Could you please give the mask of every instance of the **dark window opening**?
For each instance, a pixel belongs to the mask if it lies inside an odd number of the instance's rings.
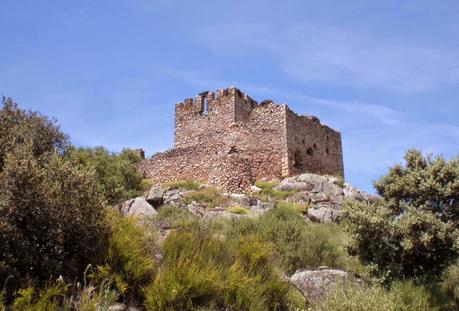
[[[303,160],[299,151],[296,151],[294,155],[294,165],[293,165],[295,169],[303,169]]]
[[[314,149],[313,148],[309,148],[307,149],[307,153],[309,156],[313,156],[314,154]]]
[[[314,149],[317,149],[317,144],[314,143],[313,146]]]
[[[302,143],[304,146],[305,143],[305,139],[302,139]]]
[[[327,147],[326,149],[326,154],[329,155],[330,153],[329,149]]]

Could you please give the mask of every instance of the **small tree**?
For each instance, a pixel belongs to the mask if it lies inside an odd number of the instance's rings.
[[[438,278],[446,267],[453,262],[459,252],[457,225],[457,212],[459,193],[459,163],[458,159],[447,161],[440,157],[433,159],[429,157],[423,157],[419,151],[409,150],[405,155],[406,166],[398,165],[391,168],[388,174],[375,183],[376,188],[382,197],[381,201],[371,205],[352,202],[346,202],[344,210],[345,224],[354,237],[354,242],[350,249],[352,253],[358,254],[363,263],[373,266],[374,275],[386,281],[390,281],[395,278],[413,278],[420,282],[426,280]]]
[[[105,221],[105,200],[91,171],[78,164],[75,158],[61,156],[67,144],[66,138],[54,123],[34,112],[27,112],[18,108],[9,100],[4,103],[0,115],[0,119],[10,123],[10,127],[5,131],[0,131],[0,164],[0,284],[7,284],[9,294],[15,288],[26,285],[31,281],[42,284],[52,277],[64,276],[70,280],[81,275],[88,264],[97,261],[100,248],[107,234],[107,227]]]
[[[148,186],[144,181],[137,168],[138,165],[141,160],[139,156],[132,151],[127,149],[123,150],[120,154],[115,154],[108,152],[104,147],[96,147],[94,148],[71,148],[68,153],[76,156],[82,164],[94,170],[96,177],[109,204],[113,205],[129,198],[135,197],[145,191]]]

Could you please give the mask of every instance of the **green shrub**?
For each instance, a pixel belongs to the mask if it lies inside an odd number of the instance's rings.
[[[163,266],[155,282],[145,289],[147,310],[190,310],[214,306],[236,310],[287,310],[290,306],[297,305],[299,301],[292,299],[289,286],[280,279],[274,265],[270,249],[263,241],[253,235],[234,239],[226,239],[216,231],[214,227],[206,223],[194,222],[176,232],[172,232],[167,238],[163,246],[164,255],[163,260]]]
[[[354,240],[350,251],[359,256],[363,263],[372,267],[373,275],[387,282],[397,278],[402,279],[412,278],[417,282],[428,282],[437,280],[445,269],[457,258],[459,251],[456,214],[459,209],[459,158],[447,162],[441,156],[433,160],[429,157],[425,158],[419,151],[410,150],[405,154],[406,166],[397,165],[390,169],[388,174],[375,183],[375,187],[384,199],[370,206],[360,203],[346,202],[344,210],[345,223]]]
[[[227,211],[234,214],[241,214],[239,215],[249,214],[249,212],[246,208],[239,206],[232,206],[228,208],[227,207]]]
[[[396,214],[404,210],[406,204],[417,208],[430,211],[438,215],[445,222],[449,220],[459,221],[459,156],[447,161],[441,156],[434,158],[430,156],[424,157],[420,151],[414,150],[408,150],[405,155],[405,165],[396,165],[389,169],[388,174],[384,176],[379,180],[374,183],[375,188],[385,201],[385,206],[390,209]]]
[[[105,220],[105,208],[104,199],[92,174],[71,158],[64,158],[56,152],[42,155],[38,159],[34,157],[30,143],[23,142],[5,156],[3,169],[0,173],[0,284],[5,284],[8,278],[7,289],[9,293],[20,287],[24,287],[31,281],[35,281],[38,287],[52,276],[56,277],[60,275],[71,280],[80,276],[89,263],[97,263],[102,251],[101,247],[107,235],[107,226]]]
[[[336,311],[425,311],[436,310],[431,304],[429,292],[422,287],[415,286],[412,282],[395,283],[389,292],[382,287],[378,286],[366,286],[347,283],[338,283],[330,292],[325,299],[312,308],[316,311],[327,311],[331,310]]]
[[[396,279],[414,278],[417,282],[424,282],[437,279],[445,268],[455,259],[458,253],[457,242],[457,232],[452,222],[444,223],[429,211],[417,210],[411,207],[406,207],[403,214],[394,216],[391,210],[384,205],[373,205],[369,206],[364,204],[347,202],[344,209],[345,222],[346,226],[354,238],[350,249],[351,253],[358,255],[363,263],[371,266],[373,275],[386,283]]]
[[[95,171],[96,177],[109,204],[112,205],[117,204],[127,199],[138,196],[147,190],[151,184],[140,175],[137,167],[141,159],[136,153],[128,149],[123,150],[120,154],[111,153],[102,147],[97,147],[93,148],[70,148],[67,153],[77,157],[82,164],[89,167]]]
[[[224,205],[228,200],[223,196],[219,190],[215,188],[210,187],[208,188],[204,188],[197,191],[191,192],[184,194],[182,202],[189,205],[193,201],[205,204],[208,208],[212,208]]]
[[[14,311],[43,311],[58,310],[59,305],[64,298],[66,290],[66,286],[58,283],[57,285],[47,287],[43,290],[41,292],[37,292],[33,287],[29,287],[17,290],[16,296],[12,304],[11,309]]]
[[[114,212],[111,216],[111,231],[109,239],[108,251],[105,265],[98,266],[92,278],[98,282],[108,280],[112,282],[120,293],[127,298],[134,298],[138,300],[142,298],[141,289],[154,279],[157,267],[153,257],[158,251],[155,237],[142,226],[138,224],[134,218],[117,216]]]
[[[258,181],[255,181],[254,185],[259,188],[263,190],[266,190],[271,189],[279,184],[279,182],[273,181],[262,181],[256,180]]]
[[[296,211],[287,207],[278,207],[268,212],[257,219],[242,219],[232,220],[227,227],[227,235],[232,236],[257,235],[272,246],[281,259],[282,265],[287,273],[292,273],[299,269],[326,266],[349,269],[360,273],[362,269],[357,260],[348,256],[344,246],[347,242],[347,237],[338,225],[334,224],[321,224],[305,223],[300,214]]]
[[[64,152],[69,144],[67,136],[62,132],[54,119],[50,120],[36,112],[22,110],[13,102],[11,98],[3,98],[0,113],[0,171],[3,171],[4,162],[7,154],[13,151],[19,144],[30,143],[30,151],[33,158],[38,158],[47,153],[56,151],[60,153]]]
[[[175,189],[193,190],[197,190],[200,188],[200,184],[198,182],[189,180],[187,181],[175,181],[167,183],[163,186],[170,190]]]

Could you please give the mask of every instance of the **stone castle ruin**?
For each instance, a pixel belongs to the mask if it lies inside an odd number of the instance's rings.
[[[156,183],[163,183],[179,180],[196,180],[219,186],[228,191],[239,192],[250,187],[255,180],[264,179],[272,180],[307,172],[311,173],[343,176],[343,163],[341,137],[339,132],[321,124],[318,118],[311,116],[299,116],[286,105],[278,105],[269,100],[257,102],[236,88],[232,87],[226,89],[219,89],[216,93],[204,92],[175,105],[175,113],[174,148],[157,154],[143,161],[140,168],[145,177]]]

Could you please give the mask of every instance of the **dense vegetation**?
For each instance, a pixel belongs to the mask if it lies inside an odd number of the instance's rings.
[[[341,224],[321,224],[304,222],[303,214],[310,206],[284,201],[296,192],[274,190],[274,183],[258,182],[261,199],[275,202],[276,207],[258,217],[250,217],[250,211],[240,206],[227,207],[227,211],[241,217],[227,219],[203,220],[179,207],[163,206],[153,218],[141,220],[118,215],[110,206],[142,193],[148,187],[136,170],[139,159],[128,149],[116,155],[102,148],[74,148],[54,121],[34,112],[21,110],[10,100],[4,99],[0,115],[0,287],[0,310],[106,310],[117,301],[144,307],[148,310],[403,310],[456,310],[459,306],[458,219],[459,159],[428,158],[416,151],[407,152],[405,165],[396,165],[374,185],[382,199],[371,205],[347,202]],[[317,268],[321,265],[346,270],[361,277],[360,284],[337,283],[326,298],[315,305],[308,306],[303,296],[285,280],[298,269]],[[227,204],[226,199],[216,188],[202,188],[197,182],[184,181],[167,184],[168,189],[189,189],[183,200],[203,202],[210,208]],[[162,228],[167,228],[170,232],[165,236]]]

